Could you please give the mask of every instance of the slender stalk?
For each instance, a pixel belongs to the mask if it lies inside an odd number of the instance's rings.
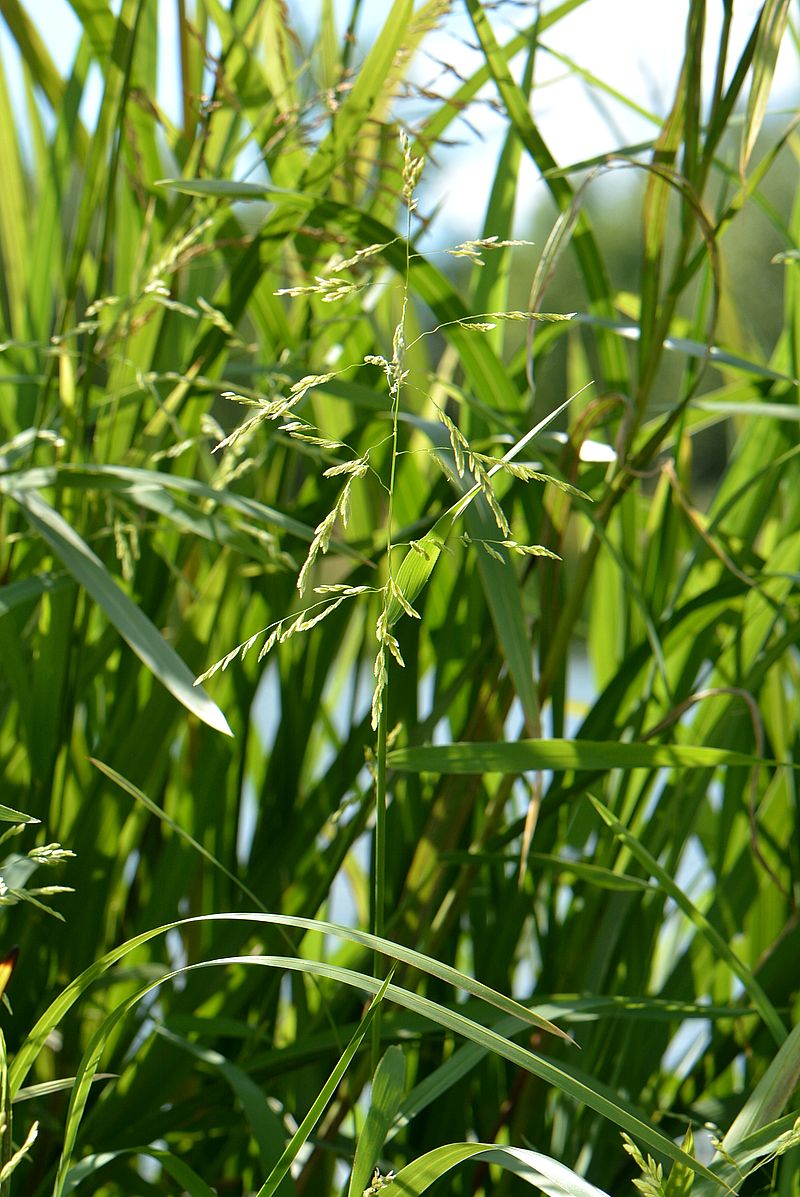
[[[353,0],[352,8],[344,40],[342,55],[342,64],[345,72],[349,69],[352,53],[355,43],[355,34],[362,4],[362,0]]]
[[[406,201],[405,266],[401,315],[394,334],[391,366],[389,370],[392,420],[387,515],[387,582],[384,589],[384,606],[381,620],[384,620],[393,592],[392,556],[393,504],[397,464],[400,396],[404,378],[403,364],[406,345],[406,325],[410,280],[411,220],[415,205],[413,190],[422,162],[411,157],[408,140],[404,135],[404,194]],[[386,761],[387,755],[389,688],[387,666],[385,678],[377,681],[382,690],[377,730],[375,831],[373,849],[373,876],[371,926],[373,933],[380,936],[384,935],[386,902],[386,825],[387,791]],[[372,1068],[376,1069],[380,1053],[381,1015],[378,1009],[372,1026]],[[380,956],[376,955],[374,962],[374,976],[380,980],[382,966]],[[385,653],[385,644],[381,643],[380,652]]]
[[[383,937],[385,928],[386,871],[386,784],[388,717],[388,694],[385,692],[377,732],[377,763],[375,816],[372,930],[375,935]],[[377,1009],[372,1027],[371,1040],[371,1056],[372,1072],[376,1070],[380,1055],[381,1028],[380,1023],[380,1010]],[[373,972],[377,979],[385,964],[380,955],[375,952]]]

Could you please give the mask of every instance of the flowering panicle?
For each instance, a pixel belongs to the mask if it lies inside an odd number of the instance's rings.
[[[373,672],[372,725],[376,729],[384,711],[390,657],[402,668],[403,658],[394,626],[400,617],[421,618],[411,601],[424,585],[446,541],[429,532],[423,540],[409,540],[406,560],[422,559],[426,564],[394,573],[393,507],[402,393],[408,379],[406,321],[409,303],[408,278],[406,274],[400,314],[393,332],[390,354],[365,354],[363,364],[377,366],[385,376],[391,425],[388,479],[377,479],[388,493],[387,578],[379,588],[336,584],[313,587],[320,600],[254,634],[209,668],[197,681],[202,682],[246,654],[260,639],[259,661],[276,646],[320,624],[346,601],[368,592],[377,596],[380,603],[375,625],[376,647]],[[313,529],[305,558],[296,577],[299,594],[307,592],[319,561],[330,549],[337,526],[347,529],[353,486],[372,471],[371,450],[343,453],[349,446],[321,431],[300,412],[300,404],[313,389],[324,387],[344,371],[302,376],[282,394],[271,397],[224,392],[224,397],[254,409],[243,423],[227,434],[218,435],[215,451],[235,450],[265,421],[277,422],[278,433],[323,456],[322,478],[339,480],[340,488],[334,503]],[[438,447],[432,455],[451,480],[467,478],[460,498],[450,510],[454,522],[477,496],[482,496],[500,533],[496,539],[463,537],[463,544],[472,545],[505,565],[511,554],[522,558],[555,557],[547,548],[517,542],[491,479],[500,471],[520,482],[551,481],[572,494],[581,494],[573,486],[547,477],[532,465],[492,457],[475,449],[455,420],[437,403],[437,416],[447,433],[453,465]],[[333,255],[312,279],[279,289],[275,295],[333,303],[351,298],[368,284],[363,276],[400,238]],[[500,321],[563,320],[566,316],[514,310],[457,317],[420,334],[417,340],[452,325],[477,333],[489,333]],[[413,152],[409,136],[401,131],[402,193],[407,213],[406,262],[411,263],[411,219],[416,207],[415,195],[425,158]],[[531,243],[492,236],[462,242],[448,252],[481,267],[486,254]],[[198,308],[230,337],[233,333],[207,303],[198,301]]]

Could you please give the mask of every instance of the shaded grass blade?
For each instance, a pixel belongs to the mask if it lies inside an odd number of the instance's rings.
[[[778,1045],[782,1045],[787,1037],[787,1031],[775,1008],[749,968],[740,960],[720,934],[667,872],[642,844],[613,814],[599,799],[589,792],[588,798],[599,815],[640,864],[656,879],[661,887],[677,904],[700,934],[708,941],[718,956],[726,962],[742,983],[750,999]],[[800,1040],[796,1040],[791,1052],[790,1068],[797,1070],[800,1060],[797,1049]]]
[[[268,1168],[283,1144],[283,1129],[279,1120],[267,1103],[265,1093],[244,1069],[234,1064],[219,1052],[194,1043],[163,1026],[157,1026],[156,1031],[160,1036],[203,1063],[223,1077],[243,1110],[259,1151],[262,1168]],[[290,1197],[293,1191],[290,1183],[281,1183],[276,1190]]]
[[[144,1156],[157,1162],[189,1197],[217,1197],[216,1192],[183,1160],[170,1151],[148,1144],[142,1146],[96,1153],[86,1157],[70,1169],[65,1179],[61,1192],[66,1197],[86,1181],[95,1176],[106,1165],[125,1156]]]

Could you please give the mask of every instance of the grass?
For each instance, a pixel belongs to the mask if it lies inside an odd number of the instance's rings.
[[[604,163],[558,163],[530,112],[550,33],[582,2],[512,12],[521,32],[501,35],[493,5],[467,0],[481,65],[445,94],[418,94],[415,69],[448,5],[394,0],[370,41],[345,39],[328,4],[306,43],[279,6],[178,2],[181,107],[176,117],[158,108],[158,4],[124,0],[119,10],[74,0],[83,35],[72,70],[62,77],[50,59],[36,6],[4,0],[1,14],[24,69],[24,96],[0,86],[0,281],[2,433],[0,452],[0,745],[6,822],[24,845],[2,863],[4,941],[20,948],[3,1017],[1,1193],[193,1194],[498,1192],[613,1194],[799,1193],[797,1000],[798,452],[798,202],[777,204],[799,149],[792,119],[768,117],[777,46],[798,52],[788,3],[765,3],[737,60],[723,35],[709,61],[705,3],[689,4],[685,61],[668,115],[652,116],[653,140]],[[483,228],[449,254],[426,254],[420,181],[488,83],[506,123]],[[590,200],[595,178],[621,165],[642,180],[625,247],[641,279],[623,284]],[[782,321],[765,351],[731,265],[746,253],[783,294]],[[514,216],[525,158],[543,175],[556,210],[550,237],[534,248],[517,238]],[[698,443],[710,434],[723,441],[724,468],[698,487]],[[80,117],[90,66],[99,68],[103,94],[95,127]],[[783,255],[736,237],[762,212]],[[591,698],[577,701],[573,670],[586,659]],[[33,871],[50,862],[59,888],[34,886]]]

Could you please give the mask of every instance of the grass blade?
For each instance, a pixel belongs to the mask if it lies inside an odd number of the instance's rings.
[[[447,1144],[435,1149],[403,1168],[385,1189],[386,1196],[418,1197],[437,1180],[459,1164],[471,1160],[496,1165],[517,1175],[549,1197],[609,1197],[606,1193],[590,1183],[569,1168],[550,1157],[532,1150],[478,1143]]]
[[[391,1046],[380,1060],[371,1084],[371,1098],[366,1120],[358,1140],[348,1190],[348,1197],[360,1197],[368,1186],[388,1132],[394,1120],[402,1100],[405,1080],[405,1060],[402,1050],[396,1046]]]
[[[676,903],[721,959],[725,961],[741,982],[755,1007],[777,1043],[782,1045],[787,1037],[787,1031],[775,1008],[749,968],[742,962],[715,928],[646,848],[623,825],[601,801],[589,792],[588,797],[597,812],[611,829],[616,837],[626,846],[635,858],[659,883],[662,888]],[[790,1069],[798,1069],[797,1039],[790,1054]],[[783,1079],[783,1064],[778,1071]]]
[[[789,16],[790,0],[765,0],[760,13],[755,51],[753,58],[753,77],[741,137],[739,160],[740,177],[744,180],[748,164],[763,124],[778,55]]]
[[[255,1197],[272,1197],[287,1174],[292,1163],[326,1108],[358,1049],[389,987],[392,972],[382,983],[350,1042],[279,1160],[257,1193]]]
[[[156,1161],[189,1197],[217,1197],[216,1192],[183,1160],[170,1151],[157,1148],[150,1144],[137,1147],[125,1148],[116,1151],[100,1152],[86,1157],[70,1169],[66,1177],[61,1191],[65,1197],[111,1162],[126,1156],[144,1156]]]
[[[103,609],[119,633],[149,670],[184,707],[207,725],[229,736],[233,734],[223,714],[217,706],[199,687],[195,687],[192,673],[178,655],[166,642],[141,609],[131,601],[114,581],[100,560],[67,522],[35,493],[16,490],[8,486],[5,492],[19,504],[33,528],[39,533],[69,572]]]
[[[534,770],[577,771],[674,767],[679,768],[713,768],[721,766],[753,767],[765,763],[752,756],[727,749],[671,744],[623,743],[552,739],[509,742],[470,742],[441,745],[412,746],[394,749],[388,757],[389,766],[402,771],[453,774],[486,774],[521,773]]]

